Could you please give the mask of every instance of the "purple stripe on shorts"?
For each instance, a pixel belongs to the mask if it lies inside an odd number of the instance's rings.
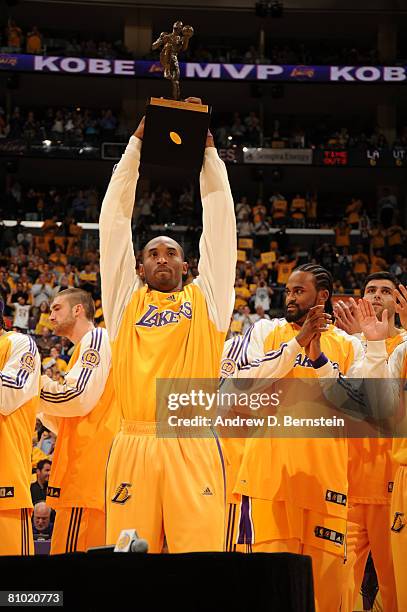
[[[253,536],[250,515],[250,504],[248,496],[243,495],[241,503],[241,511],[240,516],[239,529],[238,544],[252,544],[252,540]]]

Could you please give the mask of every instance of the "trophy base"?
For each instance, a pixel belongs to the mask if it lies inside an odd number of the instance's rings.
[[[159,177],[164,169],[171,170],[172,174],[180,174],[192,176],[200,172],[203,161],[206,140],[210,119],[210,108],[206,105],[160,98],[151,98],[146,110],[143,143],[141,151],[141,171],[148,176]]]

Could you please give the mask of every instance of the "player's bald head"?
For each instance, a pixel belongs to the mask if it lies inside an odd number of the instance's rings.
[[[180,244],[169,236],[159,236],[150,240],[144,247],[142,251],[142,261],[144,261],[145,255],[156,248],[160,245],[164,245],[164,246],[176,249],[182,259],[184,260],[184,253],[183,249]]]

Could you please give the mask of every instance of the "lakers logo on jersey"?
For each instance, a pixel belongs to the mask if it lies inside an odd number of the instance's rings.
[[[33,353],[31,352],[27,352],[22,355],[20,362],[20,368],[30,373],[34,372],[35,366],[35,357]]]
[[[236,364],[234,360],[227,358],[226,358],[222,360],[221,367],[221,377],[225,378],[229,377],[233,375],[236,369]]]
[[[121,483],[117,488],[113,497],[112,498],[112,502],[120,504],[124,504],[131,496],[130,492],[129,494],[129,489],[132,485],[129,483]]]
[[[83,369],[84,368],[89,369],[93,369],[97,367],[99,365],[100,361],[100,355],[98,351],[94,349],[87,349],[83,354],[81,360]]]
[[[182,317],[188,319],[192,319],[192,304],[188,301],[184,301],[179,310],[180,311],[166,310],[159,312],[157,306],[153,305],[149,305],[147,312],[135,323],[136,326],[148,328],[157,327],[161,327],[172,324],[178,323]]]
[[[391,527],[392,531],[397,533],[401,531],[404,528],[406,523],[406,519],[404,517],[404,513],[399,512],[395,512],[393,523]]]

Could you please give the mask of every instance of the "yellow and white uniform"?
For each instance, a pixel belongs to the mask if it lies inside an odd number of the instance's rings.
[[[341,583],[344,560],[346,556],[346,524],[348,487],[347,472],[348,450],[346,437],[316,438],[247,438],[234,490],[241,495],[240,516],[236,543],[249,545],[254,552],[292,552],[308,554],[313,558],[315,592],[317,608],[320,612],[339,611],[341,603]],[[332,375],[331,372],[343,372],[358,371],[363,357],[363,348],[360,341],[331,325],[321,336],[321,349],[325,356],[319,368],[315,368],[295,338],[301,329],[297,324],[288,322],[284,319],[258,321],[245,336],[237,363],[222,363],[221,371],[225,372],[227,366],[234,376],[278,379],[317,378]],[[298,388],[293,381],[284,397],[284,405],[299,405]],[[312,410],[312,405],[305,400],[306,408]],[[325,589],[327,581],[331,588]]]
[[[0,472],[0,555],[28,555],[34,552],[31,521],[32,503],[30,490],[31,478],[31,461],[32,439],[35,428],[41,361],[37,348],[31,337],[18,333],[11,332],[0,335],[0,447],[1,451]]]
[[[222,350],[233,307],[236,257],[236,229],[233,203],[225,167],[214,148],[206,148],[200,180],[203,211],[203,231],[200,243],[199,277],[181,290],[165,293],[145,287],[137,274],[132,241],[131,222],[140,158],[141,141],[132,137],[121,160],[114,171],[102,206],[100,225],[102,300],[106,326],[111,340],[114,386],[123,421],[121,431],[115,439],[108,466],[107,481],[107,543],[115,543],[122,528],[134,527],[149,543],[149,551],[161,551],[164,530],[170,552],[222,550],[224,545],[224,466],[217,438],[160,438],[156,433],[156,379],[218,378]]]
[[[371,550],[376,571],[384,610],[396,610],[395,583],[389,529],[391,496],[393,488],[396,465],[391,452],[392,438],[349,438],[349,465],[348,469],[349,489],[349,503],[346,570],[348,577],[344,582],[344,596],[346,603],[345,610],[354,610],[362,582],[369,551]],[[399,344],[407,338],[406,332],[401,332],[385,341],[387,355],[390,356]],[[367,343],[362,335],[361,339],[364,347]]]
[[[394,409],[397,420],[396,433],[392,445],[392,457],[397,467],[391,499],[390,520],[388,526],[391,533],[391,542],[397,599],[397,612],[407,612],[407,584],[405,570],[405,566],[407,555],[407,444],[406,429],[407,425],[405,410],[406,404],[405,389],[405,381],[407,377],[407,341],[402,342],[388,358],[385,341],[367,342],[366,360],[364,366],[363,373],[365,377],[390,378],[395,382],[389,387],[385,387],[383,400],[387,404],[393,402]],[[392,393],[394,397],[388,397]]]
[[[114,400],[113,379],[111,368],[111,348],[106,329],[94,328],[86,333],[76,346],[69,363],[66,376],[63,385],[43,375],[40,402],[41,418],[45,424],[58,433],[47,493],[47,503],[57,511],[50,553],[55,554],[68,552],[83,551],[90,547],[105,544],[105,480],[107,460],[113,439],[120,427],[120,416]]]

